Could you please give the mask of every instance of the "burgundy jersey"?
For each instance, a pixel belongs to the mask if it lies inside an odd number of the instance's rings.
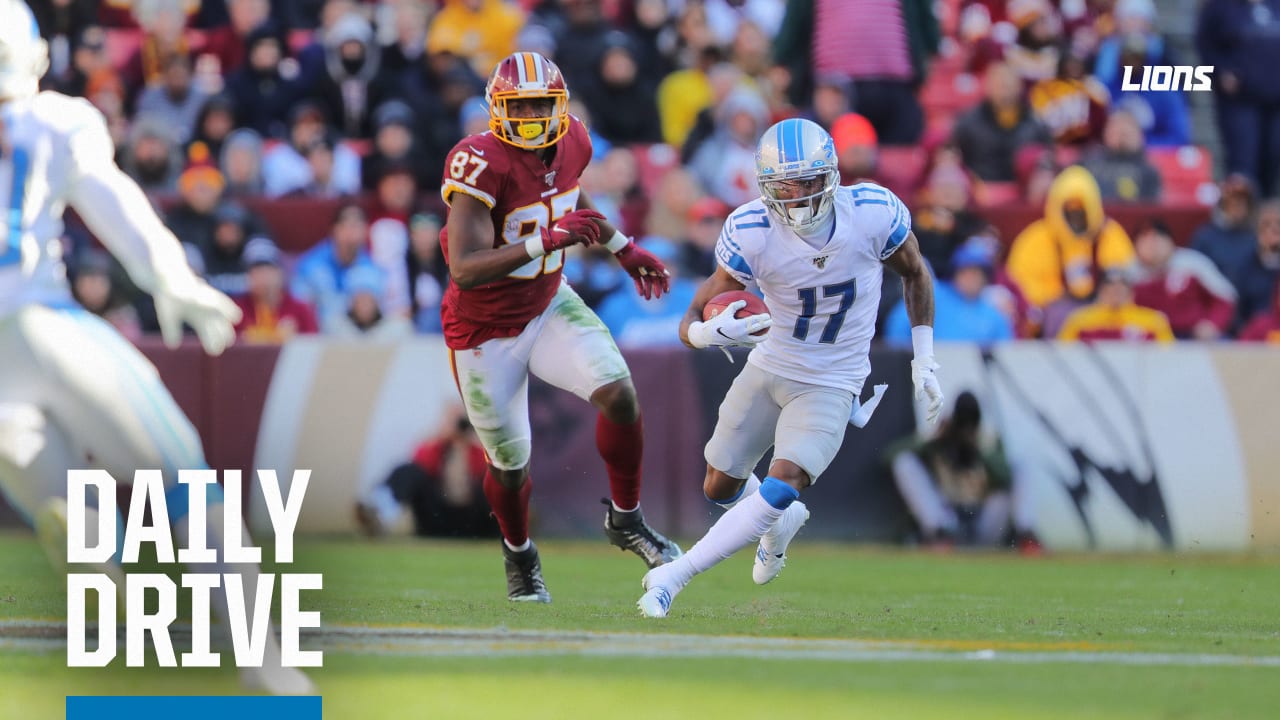
[[[588,132],[582,122],[571,116],[569,130],[554,147],[554,156],[548,166],[532,151],[513,147],[488,132],[464,138],[448,153],[441,192],[444,202],[449,205],[454,194],[461,192],[480,200],[491,209],[495,248],[508,244],[523,244],[528,238],[540,236],[542,228],[578,208],[579,178],[593,154]],[[442,303],[443,328],[447,345],[454,350],[473,348],[490,339],[518,336],[528,323],[546,309],[560,284],[565,251],[557,250],[514,270],[503,279],[465,290],[450,281]],[[440,237],[445,259],[449,258],[447,227]]]

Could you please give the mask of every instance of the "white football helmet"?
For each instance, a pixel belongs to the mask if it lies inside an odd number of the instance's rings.
[[[37,94],[39,80],[49,68],[48,43],[41,37],[38,25],[24,0],[0,0],[0,101],[25,98]]]
[[[829,133],[812,121],[793,118],[777,123],[765,131],[758,145],[755,157],[757,176],[764,204],[778,221],[797,230],[803,230],[820,225],[832,211],[836,192],[839,186],[839,174],[833,140]],[[797,193],[805,185],[814,185],[805,192]]]

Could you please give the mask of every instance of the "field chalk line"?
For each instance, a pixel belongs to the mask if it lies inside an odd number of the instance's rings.
[[[990,662],[1014,664],[1102,664],[1128,666],[1235,667],[1280,667],[1280,656],[1255,656],[1228,654],[1099,650],[1099,645],[1082,642],[1018,642],[967,640],[879,640],[694,635],[658,633],[619,633],[578,631],[441,628],[437,627],[328,625],[320,629],[303,629],[304,646],[329,652],[437,657],[501,657],[575,655],[608,657],[707,658],[852,662]],[[47,620],[0,620],[0,650],[52,652],[65,647],[66,624]],[[176,645],[189,640],[189,625],[175,625],[171,632]]]

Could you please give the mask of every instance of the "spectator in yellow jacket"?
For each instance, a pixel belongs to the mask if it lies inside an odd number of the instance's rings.
[[[1042,334],[1047,337],[1055,336],[1067,314],[1092,299],[1099,278],[1104,270],[1131,266],[1135,261],[1135,252],[1129,236],[1117,222],[1106,217],[1098,184],[1092,175],[1079,165],[1063,170],[1051,185],[1046,202],[1045,217],[1032,223],[1014,239],[1007,262],[1007,272],[1031,304],[1043,311]]]
[[[1100,280],[1096,302],[1075,311],[1068,316],[1058,336],[1059,340],[1076,341],[1116,340],[1171,342],[1175,339],[1167,316],[1162,312],[1134,304],[1133,273],[1126,269],[1114,269],[1106,272]]]
[[[487,78],[500,60],[515,51],[516,38],[524,23],[523,13],[515,4],[501,0],[445,0],[444,6],[431,22],[426,41],[427,52],[431,54],[446,52],[465,58],[480,77]]]

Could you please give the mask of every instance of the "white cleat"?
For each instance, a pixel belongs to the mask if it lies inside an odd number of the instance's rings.
[[[658,579],[653,577],[662,566],[647,572],[641,582],[646,591],[642,597],[637,601],[637,606],[646,617],[655,618],[666,618],[675,594]]]
[[[775,579],[785,566],[786,558],[785,552],[790,543],[809,518],[810,513],[802,502],[796,500],[786,509],[782,515],[762,537],[758,546],[752,572],[753,579],[756,584],[763,585]]]
[[[240,673],[241,684],[246,690],[262,692],[277,696],[306,696],[319,694],[317,687],[300,669],[289,667],[243,668]]]
[[[55,497],[46,501],[38,511],[34,519],[34,526],[38,540],[51,564],[59,574],[66,574],[68,570],[67,554],[68,538],[67,504],[63,498]],[[123,618],[123,604],[125,585],[125,575],[123,569],[113,561],[85,564],[97,573],[107,575],[116,586],[119,596],[118,608]],[[102,518],[103,523],[111,520]]]

